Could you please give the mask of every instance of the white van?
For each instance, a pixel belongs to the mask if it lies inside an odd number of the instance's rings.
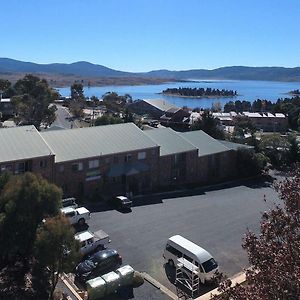
[[[203,284],[211,280],[218,269],[218,265],[211,254],[201,247],[183,237],[179,235],[176,235],[169,238],[163,255],[165,262],[169,264],[174,267],[179,264],[183,265],[186,269],[192,272],[198,271],[198,275],[200,280]]]

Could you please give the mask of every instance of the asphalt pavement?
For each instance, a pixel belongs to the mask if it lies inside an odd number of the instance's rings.
[[[77,128],[78,126],[77,122],[75,121],[70,121],[71,114],[67,108],[61,105],[57,104],[56,105],[57,109],[56,114],[56,120],[52,123],[51,127],[56,126],[61,127],[67,129],[73,128]]]
[[[167,240],[172,235],[179,234],[191,240],[209,251],[219,263],[221,271],[231,276],[241,271],[248,266],[247,256],[241,245],[243,236],[248,228],[254,232],[258,232],[261,212],[271,207],[273,202],[278,200],[277,192],[267,183],[252,181],[245,184],[232,185],[228,187],[222,187],[189,191],[185,191],[178,193],[139,197],[134,200],[134,206],[131,212],[124,213],[120,211],[94,206],[91,219],[89,222],[90,230],[95,231],[101,229],[108,233],[112,241],[110,248],[115,248],[122,255],[124,264],[129,264],[137,270],[146,272],[173,292],[177,291],[168,278],[168,269],[165,270],[162,254]],[[263,202],[264,198],[269,201]]]

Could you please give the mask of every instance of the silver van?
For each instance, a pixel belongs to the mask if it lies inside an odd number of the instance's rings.
[[[218,264],[210,253],[201,247],[183,237],[179,235],[176,235],[169,238],[165,247],[163,255],[165,262],[174,267],[179,264],[183,265],[187,269],[192,272],[198,272],[199,279],[203,284],[207,282],[211,281],[215,274],[218,270]]]

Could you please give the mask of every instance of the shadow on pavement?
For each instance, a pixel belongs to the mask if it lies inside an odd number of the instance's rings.
[[[164,265],[165,273],[170,283],[172,283],[175,287],[177,291],[180,290],[185,294],[189,296],[189,297],[195,298],[200,296],[211,291],[217,287],[218,286],[214,283],[208,284],[200,284],[198,292],[193,295],[193,297],[192,296],[191,292],[187,287],[177,282],[176,284],[176,271],[175,267],[171,267],[168,263]]]
[[[268,187],[271,187],[275,179],[271,176],[262,176],[258,178],[237,180],[225,183],[222,183],[209,186],[202,186],[185,189],[174,191],[164,192],[151,194],[139,195],[133,197],[132,207],[137,207],[147,205],[162,204],[164,199],[180,198],[201,195],[203,195],[208,192],[221,190],[223,189],[232,188],[240,186],[244,186],[252,189],[256,189]],[[115,208],[109,205],[106,201],[94,203],[88,203],[84,205],[92,212],[102,212],[111,210],[115,210]],[[117,210],[121,213],[127,213],[122,210]]]

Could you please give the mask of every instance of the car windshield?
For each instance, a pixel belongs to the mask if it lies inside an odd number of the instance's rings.
[[[217,262],[212,258],[207,261],[203,263],[202,264],[203,267],[206,273],[207,273],[217,268],[218,266]]]
[[[93,269],[97,266],[96,265],[92,260],[86,260],[85,263],[86,266],[92,269]]]

